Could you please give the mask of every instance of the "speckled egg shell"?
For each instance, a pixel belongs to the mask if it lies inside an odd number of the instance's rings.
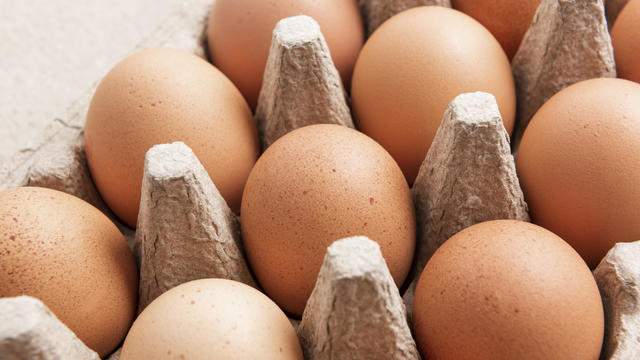
[[[421,276],[415,293],[413,319],[417,343],[424,358],[443,360],[452,359],[523,359],[598,360],[601,349],[604,329],[604,316],[601,298],[595,280],[583,260],[566,242],[547,230],[529,223],[507,220],[499,220],[477,224],[458,233],[445,242],[430,259]]]
[[[395,159],[404,173],[408,182],[412,184],[425,157],[449,103],[457,96],[466,92],[483,91],[495,95],[507,132],[512,133],[515,113],[515,86],[509,62],[499,43],[482,25],[470,17],[456,10],[435,6],[425,6],[411,9],[392,17],[373,33],[363,48],[355,67],[352,85],[353,111],[357,128],[380,143]]]
[[[137,269],[132,255],[123,236],[112,222],[97,209],[84,201],[62,192],[41,188],[25,187],[0,191],[0,297],[28,295],[39,299],[88,346],[103,356],[107,355],[122,341],[134,317],[137,305]]]
[[[415,244],[415,214],[409,188],[398,166],[384,149],[368,137],[352,129],[335,125],[314,125],[295,130],[276,141],[257,162],[249,177],[243,198],[241,223],[244,243],[250,265],[267,294],[288,312],[300,317],[313,288],[328,246],[335,241],[348,236],[365,235],[380,244],[383,256],[397,285],[402,285],[412,261]]]
[[[503,48],[509,59],[512,59],[519,47],[523,37],[530,26],[541,0],[451,0],[453,8],[461,11],[474,18],[488,29],[496,38]]]
[[[611,35],[615,56],[618,77],[634,81],[640,83],[640,0],[631,0],[623,9],[615,22],[611,31]]]
[[[517,157],[517,171],[533,222],[556,233],[574,247],[591,268],[595,268],[602,258],[616,243],[640,240],[640,112],[640,84],[620,79],[594,79],[575,84],[559,92],[540,108],[531,121],[524,133]]]
[[[239,282],[222,279],[201,279],[182,284],[164,293],[153,301],[137,318],[125,340],[120,360],[156,359],[188,359],[192,360],[229,359],[302,360],[302,352],[294,329],[286,316],[275,303],[257,290]]]
[[[259,143],[256,126],[249,108],[239,92],[223,74],[210,64],[195,55],[179,50],[162,48],[145,50],[123,60],[108,73],[97,88],[88,111],[85,129],[85,146],[88,162],[94,182],[105,201],[114,212],[131,227],[136,226],[141,190],[145,154],[153,145],[181,141],[192,149],[211,177],[223,197],[235,212],[239,211],[244,183],[259,154]]]
[[[251,108],[255,109],[260,91],[274,28],[279,20],[296,15],[308,15],[318,22],[330,50],[332,59],[348,90],[354,65],[364,41],[364,27],[357,4],[355,0],[231,0],[216,0],[214,4],[209,18],[208,29],[208,46],[213,63],[234,82],[246,98]]]

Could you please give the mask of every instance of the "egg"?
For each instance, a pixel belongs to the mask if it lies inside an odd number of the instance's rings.
[[[463,12],[477,20],[483,25],[495,36],[507,55],[511,60],[517,51],[524,36],[531,24],[537,9],[542,0],[520,0],[516,1],[510,0],[452,0],[451,3],[454,8]]]
[[[640,54],[640,0],[630,0],[622,10],[614,24],[611,30],[611,37],[614,51],[618,77],[634,81],[640,83],[640,63],[637,58]]]
[[[246,253],[254,274],[268,295],[286,311],[296,316],[300,316],[313,289],[328,246],[342,238],[359,235],[367,236],[378,243],[397,286],[402,285],[411,265],[415,244],[415,214],[409,188],[398,166],[387,152],[373,140],[355,130],[340,126],[323,124],[304,127],[293,131],[274,142],[259,159],[250,175],[243,195],[241,225]]]
[[[424,358],[441,360],[452,359],[555,359],[598,360],[604,332],[604,313],[597,285],[589,269],[577,253],[559,237],[537,225],[509,220],[496,220],[475,225],[458,233],[445,242],[429,261],[420,277],[415,293],[413,319],[417,344]]]
[[[145,154],[153,145],[181,141],[190,146],[211,177],[224,199],[235,212],[239,211],[242,193],[246,179],[259,154],[259,143],[256,126],[249,108],[239,92],[229,80],[212,65],[192,54],[178,50],[162,48],[145,50],[128,57],[115,66],[103,79],[94,93],[87,115],[85,130],[85,150],[92,177],[101,195],[113,212],[131,227],[135,227],[139,206]]]
[[[299,15],[308,15],[318,22],[330,50],[333,61],[341,76],[346,88],[348,89],[355,61],[364,41],[364,27],[356,0],[295,0],[215,0],[209,18],[207,34],[209,53],[214,64],[233,81],[245,97],[252,109],[256,108],[272,38],[272,33],[278,21],[284,18]]]
[[[153,301],[137,318],[127,336],[122,349],[120,360],[156,359],[188,359],[192,360],[227,359],[256,359],[303,360],[302,351],[293,327],[284,313],[266,296],[253,288],[238,282],[222,279],[201,279],[182,284],[169,290]]]
[[[470,17],[458,11],[437,6],[415,7],[391,18],[373,33],[363,48],[355,67],[352,85],[353,111],[357,128],[380,143],[395,159],[403,171],[408,182],[412,184],[425,157],[448,105],[456,96],[466,92],[484,91],[495,95],[507,131],[511,133],[514,123],[516,100],[514,82],[509,62],[503,50],[489,31]]]
[[[534,116],[524,133],[517,157],[517,173],[534,222],[556,233],[574,247],[591,268],[595,267],[609,250],[618,242],[636,241],[640,239],[640,162],[640,85],[626,80],[602,78],[580,82],[561,91],[545,103]]]
[[[103,357],[109,354],[121,342],[128,330],[136,311],[138,283],[136,264],[123,236],[112,222],[96,208],[80,199],[62,192],[43,188],[23,187],[0,191],[0,297],[11,297],[28,295],[39,299],[89,347]]]

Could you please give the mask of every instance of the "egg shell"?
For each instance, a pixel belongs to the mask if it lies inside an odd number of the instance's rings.
[[[10,297],[28,295],[39,299],[89,347],[104,357],[108,354],[122,341],[134,317],[137,305],[137,269],[132,255],[122,235],[114,224],[100,211],[82,200],[62,192],[37,187],[24,187],[0,191],[0,297]]]
[[[595,267],[608,251],[618,242],[637,241],[640,237],[640,187],[638,183],[640,174],[640,84],[625,80],[600,78],[577,83],[561,91],[544,104],[532,119],[524,134],[517,158],[517,171],[533,222],[556,233],[574,247],[591,268]]]
[[[602,303],[595,280],[583,260],[567,243],[553,233],[533,224],[511,220],[496,220],[472,226],[451,237],[431,258],[421,275],[415,295],[413,319],[418,346],[424,358],[444,360],[449,359],[573,359],[579,360],[598,359],[603,339],[604,319]]]
[[[355,67],[352,86],[353,111],[357,128],[381,144],[394,158],[402,169],[408,182],[412,184],[425,157],[449,103],[461,93],[480,91],[488,92],[496,97],[505,127],[509,135],[513,129],[515,112],[515,89],[509,61],[498,43],[488,30],[470,17],[456,10],[435,6],[413,8],[397,15],[385,22],[369,39],[363,48]]]
[[[105,201],[115,214],[130,226],[135,228],[139,207],[145,153],[154,145],[181,141],[192,148],[232,210],[239,211],[244,183],[259,154],[259,143],[256,126],[249,108],[239,92],[223,74],[210,64],[195,55],[175,49],[158,48],[142,51],[126,58],[113,68],[100,83],[89,106],[85,128],[85,146],[88,162],[94,182]]]
[[[541,0],[520,0],[516,1],[510,0],[451,0],[453,8],[461,11],[474,18],[489,30],[499,42],[509,59],[512,59],[518,49],[523,37],[530,26]]]
[[[154,359],[158,360],[167,359],[260,359],[303,360],[302,352],[294,329],[285,314],[271,300],[254,288],[235,281],[223,279],[201,279],[182,284],[164,293],[150,304],[135,321],[124,343],[120,360]]]
[[[329,47],[334,64],[340,73],[345,87],[349,88],[354,65],[364,41],[364,27],[357,4],[355,0],[295,0],[216,0],[210,14],[207,33],[209,53],[214,64],[233,81],[244,95],[252,109],[256,107],[274,29],[277,22],[284,18],[299,15],[308,15],[318,22]]]
[[[638,60],[640,56],[640,0],[631,0],[622,10],[614,24],[611,30],[611,35],[615,56],[618,77],[634,81],[640,83],[640,61]]]
[[[335,241],[350,236],[365,235],[378,243],[397,286],[402,285],[410,267],[415,247],[415,216],[410,191],[400,169],[387,152],[367,136],[346,127],[322,124],[299,128],[279,139],[263,154],[250,174],[243,198],[241,223],[244,245],[251,268],[268,295],[290,314],[300,316],[313,289],[328,246]]]

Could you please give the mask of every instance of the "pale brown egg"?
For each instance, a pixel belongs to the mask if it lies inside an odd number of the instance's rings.
[[[136,264],[123,236],[114,224],[96,208],[80,199],[62,192],[37,187],[23,187],[0,191],[0,297],[10,297],[28,295],[39,299],[89,347],[103,357],[109,354],[124,338],[133,320],[137,305],[138,278]]]
[[[427,6],[414,8],[394,16],[374,32],[363,48],[355,67],[352,85],[353,110],[357,127],[382,145],[396,160],[411,185],[425,157],[448,105],[456,96],[466,92],[484,91],[495,95],[507,132],[512,133],[515,113],[515,90],[513,77],[508,59],[497,41],[481,24],[459,11],[437,6]]]
[[[474,18],[488,29],[498,41],[510,60],[516,53],[525,34],[532,22],[537,9],[542,0],[451,0],[453,8],[461,11]]]
[[[614,51],[618,77],[634,81],[640,83],[640,0],[631,0],[623,9],[615,22],[611,31],[611,35]]]
[[[85,146],[88,162],[94,182],[103,198],[116,215],[132,227],[136,226],[141,190],[145,154],[153,145],[182,141],[192,149],[209,174],[223,197],[235,212],[239,211],[244,183],[259,154],[259,143],[256,126],[249,108],[239,92],[229,80],[212,65],[192,54],[178,50],[164,48],[146,50],[126,58],[112,69],[101,82],[94,95],[88,112],[85,130]]]
[[[352,129],[335,125],[314,125],[295,130],[279,139],[263,153],[250,175],[243,195],[241,225],[245,248],[249,262],[257,278],[269,296],[289,313],[300,316],[313,289],[328,246],[335,241],[348,236],[365,235],[379,244],[391,274],[398,286],[403,284],[413,258],[415,243],[415,214],[409,188],[398,166],[384,149],[368,137]]]
[[[440,247],[429,261],[421,276],[415,293],[413,319],[417,344],[424,358],[441,360],[454,359],[492,360],[497,359],[534,359],[595,360],[599,358],[604,332],[604,316],[601,298],[595,281],[589,269],[577,253],[559,237],[537,225],[511,220],[497,220],[474,225],[453,236]]]
[[[227,359],[303,360],[302,352],[295,330],[286,316],[278,306],[266,296],[255,289],[242,283],[223,279],[201,279],[182,284],[164,293],[150,304],[135,321],[124,343],[121,356],[122,360],[158,359],[188,359],[192,360]]]
[[[318,22],[330,50],[332,59],[341,76],[346,89],[348,89],[354,65],[364,41],[364,27],[356,0],[295,0],[215,0],[208,22],[208,47],[213,63],[232,80],[244,95],[252,109],[256,107],[271,43],[273,30],[279,20],[296,15],[308,15]]]
[[[618,79],[595,79],[577,83],[561,91],[544,104],[535,115],[524,133],[517,157],[517,171],[533,221],[557,234],[574,247],[591,268],[595,267],[609,250],[618,242],[636,241],[640,239],[640,161],[640,85],[630,81]]]

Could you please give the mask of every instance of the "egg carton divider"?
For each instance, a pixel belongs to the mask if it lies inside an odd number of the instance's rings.
[[[315,287],[306,305],[298,331],[305,359],[379,359],[416,360],[420,358],[415,342],[412,337],[405,314],[404,304],[377,243],[363,236],[338,240],[328,247]]]
[[[521,106],[519,118],[527,119],[542,103],[556,92],[573,83],[589,78],[615,75],[612,50],[604,19],[604,6],[601,0],[543,0],[533,24],[526,36],[513,64],[518,96]],[[60,190],[82,198],[104,211],[119,225],[134,251],[137,243],[134,231],[121,224],[105,206],[91,180],[84,152],[83,124],[96,83],[84,95],[69,107],[66,119],[55,119],[33,146],[14,155],[9,162],[0,168],[0,189],[21,186],[41,186]],[[638,285],[637,270],[638,251],[630,245],[617,245],[595,272],[605,302],[607,329],[603,358],[621,359],[630,351],[637,356],[640,315],[634,296],[613,297],[611,290],[633,294]],[[419,234],[418,249],[432,246],[427,255],[419,255],[409,281],[415,282],[419,269],[441,242],[446,240],[445,233],[482,221],[481,212],[496,205],[490,196],[485,204],[484,197],[471,194],[462,200],[429,198],[417,183],[413,190],[415,202],[434,202],[418,211],[418,226],[428,229]],[[492,130],[482,135],[467,134],[471,143],[497,141],[484,155],[501,163],[502,190],[512,206],[506,216],[527,220],[526,209],[506,146],[508,142],[502,129],[497,124],[494,104],[487,100],[486,94],[465,94],[450,106],[451,119],[474,119]],[[152,47],[174,47],[206,58],[205,38],[207,18],[212,0],[189,0],[148,38],[137,46],[132,52]],[[385,20],[400,11],[419,5],[438,5],[450,7],[450,0],[358,0],[369,35]],[[314,355],[313,344],[332,339],[309,335],[321,323],[331,318],[330,310],[322,310],[317,295],[312,295],[298,332],[306,345],[305,353]],[[60,330],[41,346],[34,342],[45,359],[60,359],[59,352],[75,347],[79,341],[73,334],[66,336],[61,323]],[[335,71],[320,33],[306,52],[311,56],[315,56],[327,83],[335,84]],[[334,122],[349,126],[344,107],[345,95],[341,83],[328,94],[336,110],[328,112]],[[442,224],[425,214],[447,208],[466,211],[476,217],[462,224],[456,215]],[[444,179],[463,170],[455,168],[455,156],[440,153],[435,157],[444,165],[440,178]],[[236,227],[223,206],[219,216],[200,210],[202,218],[217,218],[217,222],[227,223],[229,234],[235,233]],[[337,265],[327,258],[345,256],[338,251],[347,242],[343,241],[333,245],[320,273],[327,274]],[[340,301],[349,301],[328,284],[333,280],[323,276],[316,285],[318,293],[327,292]],[[442,138],[462,137],[463,121],[453,126],[445,121],[441,126]],[[264,102],[288,104],[287,90],[266,90]],[[290,80],[282,68],[268,65],[264,78]],[[363,252],[375,258],[366,240],[360,240],[351,261],[356,262]],[[0,332],[0,344],[11,343],[15,345],[13,335],[19,333],[18,327]],[[272,45],[271,58],[290,56],[280,42]],[[478,193],[492,193],[491,181],[474,185]],[[609,0],[607,7],[613,9],[611,15],[629,0]],[[241,252],[235,235],[226,235],[225,243]],[[389,304],[397,304],[398,297],[393,292],[379,298]],[[397,335],[409,349],[413,346],[402,329]],[[457,146],[440,141],[433,144],[440,151]],[[368,338],[369,343],[352,342],[352,346],[369,346],[376,338]],[[15,307],[0,306],[0,311],[16,313]],[[306,114],[300,110],[287,116],[305,118]],[[48,320],[33,330],[41,334]],[[347,330],[336,327],[334,334],[347,334]],[[18,298],[24,307],[34,300]],[[72,358],[94,359],[90,353]],[[242,265],[233,270],[222,270],[246,273]],[[405,295],[404,301],[411,302],[410,289]],[[15,355],[17,359],[29,358],[27,353]],[[184,185],[192,190],[193,182],[186,181]],[[292,75],[304,80],[304,72]],[[290,131],[302,124],[294,124],[286,128]],[[395,318],[401,329],[407,324]],[[367,272],[364,264],[355,271]],[[442,181],[443,186],[452,186],[451,181]],[[328,358],[320,353],[311,358]],[[184,149],[178,149],[177,154],[189,153]],[[397,315],[401,306],[393,305]],[[350,316],[355,320],[359,315],[354,312]],[[413,352],[409,350],[407,358],[412,358]],[[118,352],[109,359],[117,360]],[[482,204],[485,210],[474,209]],[[573,62],[568,55],[580,60]],[[379,271],[384,273],[384,267],[380,265]],[[204,182],[201,172],[197,177]],[[364,284],[355,282],[355,288]],[[433,237],[426,233],[439,233]],[[176,144],[163,146],[182,147]],[[477,164],[472,169],[483,168]]]
[[[516,86],[517,108],[515,127],[513,133],[512,148],[516,153],[527,125],[539,108],[556,93],[568,86],[583,80],[602,77],[616,77],[616,70],[612,44],[607,25],[603,0],[542,0],[534,17],[533,23],[526,33],[518,50],[512,61],[512,69]]]
[[[410,276],[411,282],[404,296],[407,309],[411,314],[413,297],[419,276],[433,253],[449,238],[465,228],[484,221],[503,219],[530,221],[528,210],[516,173],[515,163],[509,143],[509,137],[505,129],[494,95],[482,92],[460,94],[449,105],[412,188],[412,194],[416,210],[417,230],[416,257]]]
[[[297,128],[313,124],[328,123],[355,128],[347,101],[347,95],[338,72],[332,60],[328,46],[317,22],[308,16],[301,15],[283,19],[278,22],[273,32],[272,41],[255,116],[263,150],[283,135]]]
[[[63,359],[96,360],[100,359],[97,353],[90,349],[39,300],[28,296],[20,296],[9,298],[0,298],[0,353],[0,359],[6,360],[15,359],[41,359],[46,360]]]
[[[242,248],[239,220],[226,203],[192,150],[182,142],[154,146],[147,152],[145,160],[140,209],[137,224],[135,249],[140,249],[139,312],[164,292],[183,283],[204,278],[223,278],[239,281],[251,286],[256,286],[245,259]]]
[[[601,359],[621,360],[626,359],[635,359],[640,358],[640,241],[630,243],[618,243],[609,252],[594,271],[595,276],[603,301],[605,316],[605,336]]]

